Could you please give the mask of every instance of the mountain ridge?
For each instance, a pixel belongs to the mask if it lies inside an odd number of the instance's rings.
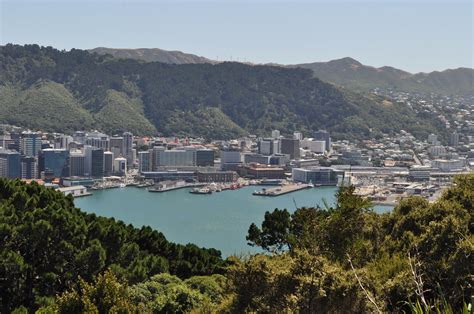
[[[157,62],[146,63],[131,59],[119,59],[91,53],[83,50],[60,51],[50,47],[8,45],[0,48],[0,108],[11,108],[4,113],[0,112],[0,123],[16,124],[27,127],[45,125],[52,131],[70,131],[78,128],[75,116],[82,116],[89,126],[110,133],[128,130],[142,135],[160,134],[170,136],[199,136],[211,139],[225,139],[238,137],[249,133],[264,136],[276,128],[290,134],[296,130],[309,134],[318,129],[327,129],[337,138],[367,138],[404,129],[421,138],[432,132],[442,133],[438,118],[432,114],[420,114],[403,104],[387,102],[384,98],[370,94],[365,96],[342,89],[314,77],[312,72],[306,69],[259,65],[249,65],[233,62],[193,64],[169,64]],[[23,99],[22,107],[29,109],[25,111],[15,110],[14,99]],[[65,119],[55,118],[55,106],[62,109]],[[42,97],[25,97],[38,94]]]

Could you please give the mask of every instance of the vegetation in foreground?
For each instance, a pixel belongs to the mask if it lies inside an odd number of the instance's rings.
[[[474,174],[457,177],[454,184],[437,202],[431,204],[418,196],[404,200],[390,213],[380,215],[370,211],[370,203],[354,194],[352,187],[340,188],[335,206],[330,208],[301,208],[292,213],[279,209],[266,213],[261,227],[251,224],[247,238],[250,244],[259,246],[270,252],[241,258],[231,257],[224,263],[214,251],[194,248],[192,255],[185,247],[164,242],[159,233],[146,228],[138,229],[107,219],[85,214],[74,208],[70,198],[36,185],[26,185],[17,181],[0,180],[0,267],[2,312],[24,313],[37,310],[41,313],[130,313],[289,312],[314,313],[379,312],[448,313],[472,311],[472,293],[474,258],[473,212],[474,208]],[[107,231],[115,229],[123,230],[122,236]],[[111,246],[117,239],[123,239],[120,246]],[[168,254],[162,253],[169,245]],[[149,260],[161,260],[155,264]]]

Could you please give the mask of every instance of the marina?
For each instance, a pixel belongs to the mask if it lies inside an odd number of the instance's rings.
[[[256,197],[252,195],[256,186],[246,186],[233,190],[227,190],[209,195],[197,195],[189,193],[189,188],[174,190],[163,193],[150,193],[145,189],[131,186],[119,189],[95,190],[92,196],[74,199],[77,207],[86,212],[106,217],[112,217],[127,224],[132,224],[137,227],[147,225],[163,233],[168,240],[182,244],[193,243],[203,247],[211,247],[221,250],[224,256],[252,252],[260,252],[257,248],[248,246],[245,238],[251,223],[260,224],[266,211],[271,211],[277,208],[285,208],[291,213],[296,209],[295,202],[298,207],[319,205],[324,207],[324,199],[328,204],[333,205],[336,187],[321,187],[301,190],[278,197]],[[375,212],[386,212],[391,210],[394,206],[374,206]],[[260,186],[263,187],[274,188],[274,186]]]

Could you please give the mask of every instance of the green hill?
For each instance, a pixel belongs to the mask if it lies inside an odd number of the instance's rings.
[[[361,91],[368,91],[377,88],[387,88],[400,91],[413,92],[442,94],[449,95],[453,94],[464,95],[470,95],[474,94],[474,69],[466,68],[451,69],[439,72],[421,73],[413,74],[388,66],[378,68],[365,65],[351,58],[341,58],[343,59],[334,60],[327,62],[318,62],[295,65],[291,67],[298,67],[312,70],[315,76],[321,79],[352,90]]]
[[[137,134],[187,135],[219,139],[235,137],[248,133],[266,135],[273,129],[280,129],[285,132],[301,131],[307,134],[322,128],[330,130],[336,138],[362,138],[404,129],[422,137],[432,132],[440,133],[439,122],[435,116],[427,114],[419,115],[406,106],[395,104],[387,105],[383,98],[366,97],[336,87],[313,77],[311,71],[270,66],[254,66],[237,63],[203,64],[167,64],[155,62],[145,63],[130,59],[116,59],[106,55],[91,54],[84,50],[59,51],[50,47],[7,45],[0,48],[0,87],[2,108],[17,107],[16,103],[21,99],[19,113],[8,110],[0,115],[0,123],[9,123],[55,131],[87,128],[91,126],[106,132],[128,129]]]

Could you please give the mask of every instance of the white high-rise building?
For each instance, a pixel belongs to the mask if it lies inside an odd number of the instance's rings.
[[[272,134],[272,138],[276,139],[280,138],[280,131],[278,130],[273,130],[271,134]]]

